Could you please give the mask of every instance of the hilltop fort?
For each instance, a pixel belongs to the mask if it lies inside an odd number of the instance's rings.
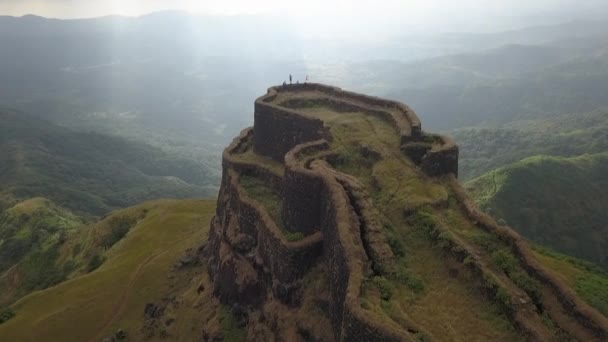
[[[478,209],[458,183],[458,146],[448,137],[424,132],[418,117],[412,109],[401,103],[349,92],[330,86],[308,83],[274,87],[255,101],[255,125],[243,131],[224,152],[222,184],[205,251],[213,295],[243,320],[248,340],[327,341],[486,340],[608,340],[608,320],[575,294],[554,271],[544,265],[524,240],[508,227],[499,225]]]

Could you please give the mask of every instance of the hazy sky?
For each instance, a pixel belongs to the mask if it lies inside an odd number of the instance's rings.
[[[316,19],[331,18],[325,22],[335,22],[351,26],[377,24],[388,26],[398,24],[408,24],[413,26],[436,27],[447,25],[452,29],[483,28],[484,25],[500,25],[496,18],[509,18],[531,16],[541,21],[546,18],[561,16],[567,20],[569,15],[575,17],[577,13],[589,13],[596,14],[608,8],[608,0],[302,0],[298,1],[286,0],[0,0],[0,15],[15,15],[34,14],[48,17],[65,18],[79,18],[100,16],[114,14],[136,16],[156,11],[167,10],[184,10],[197,13],[212,14],[250,14],[273,13],[288,17],[309,26]]]
[[[98,16],[111,14],[138,15],[160,10],[175,9],[214,14],[245,14],[275,12],[286,12],[294,15],[303,14],[312,14],[324,12],[339,13],[397,11],[405,14],[409,12],[417,14],[431,13],[435,11],[455,11],[459,13],[470,11],[476,12],[480,11],[496,13],[502,12],[506,14],[511,13],[550,11],[558,10],[566,7],[587,8],[604,4],[606,0],[311,0],[301,1],[279,0],[0,0],[0,14],[9,15],[37,14],[39,15],[66,18]]]

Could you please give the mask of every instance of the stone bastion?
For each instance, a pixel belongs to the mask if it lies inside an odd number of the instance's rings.
[[[328,310],[334,338],[339,341],[398,341],[411,340],[411,335],[362,309],[359,300],[362,282],[370,272],[383,274],[392,272],[395,259],[377,213],[355,179],[332,168],[326,160],[331,157],[330,144],[334,138],[324,120],[304,114],[297,108],[315,105],[331,106],[335,111],[347,113],[355,111],[387,122],[399,133],[400,149],[427,176],[449,179],[458,198],[471,217],[485,230],[501,234],[538,277],[550,283],[561,296],[564,306],[599,336],[606,336],[606,320],[583,303],[554,277],[535,262],[521,238],[511,230],[499,226],[473,204],[456,180],[458,172],[458,146],[450,138],[423,132],[419,118],[412,109],[401,103],[350,92],[323,84],[302,84],[273,87],[263,96],[255,100],[254,126],[243,131],[224,151],[222,160],[223,174],[216,215],[212,221],[207,249],[209,260],[208,271],[214,285],[214,294],[222,302],[260,307],[270,300],[278,300],[289,308],[300,305],[304,277],[316,264],[325,263],[330,296]],[[252,178],[264,185],[264,190],[280,203],[279,209],[273,210],[251,196],[245,186]],[[542,339],[544,334],[528,326],[525,315],[518,317],[516,312],[514,321],[534,339]],[[310,92],[310,98],[286,97],[277,102],[281,94]],[[481,263],[475,264],[481,277],[486,270]],[[463,260],[467,257],[465,248],[459,248]]]

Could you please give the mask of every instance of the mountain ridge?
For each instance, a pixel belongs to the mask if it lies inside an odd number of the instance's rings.
[[[24,199],[35,196],[46,196],[64,206],[88,215],[102,215],[110,209],[135,203],[156,196],[162,191],[164,196],[201,197],[211,196],[215,191],[210,176],[205,174],[201,165],[185,159],[172,156],[164,152],[141,143],[131,142],[125,139],[96,133],[76,132],[19,112],[2,110],[0,114],[2,121],[0,125],[0,148],[3,158],[0,181],[4,188],[2,192],[17,198]]]
[[[608,270],[608,257],[604,252],[608,243],[606,239],[608,226],[608,217],[604,211],[608,201],[604,191],[608,186],[608,152],[594,154],[588,154],[569,158],[549,156],[539,156],[529,157],[515,163],[499,168],[468,182],[467,187],[480,205],[495,216],[514,226],[519,232],[537,243],[567,254],[593,262]]]

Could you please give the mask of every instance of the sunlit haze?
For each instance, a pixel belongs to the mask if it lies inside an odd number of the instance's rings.
[[[176,10],[208,15],[253,15],[260,14],[281,16],[292,21],[300,31],[321,34],[335,34],[345,30],[357,30],[364,26],[368,33],[392,31],[401,28],[413,30],[488,31],[507,29],[517,25],[524,26],[526,18],[533,18],[536,23],[571,20],[577,19],[583,12],[588,17],[590,12],[599,17],[606,12],[605,1],[599,0],[576,1],[572,0],[543,0],[537,1],[517,0],[505,1],[471,0],[454,1],[446,0],[384,0],[380,1],[364,0],[337,0],[325,1],[321,0],[299,1],[265,0],[252,1],[246,0],[212,1],[179,0],[175,1],[147,0],[110,1],[76,0],[0,0],[0,15],[22,16],[28,14],[58,18],[85,18],[112,15],[138,16],[158,11]]]

